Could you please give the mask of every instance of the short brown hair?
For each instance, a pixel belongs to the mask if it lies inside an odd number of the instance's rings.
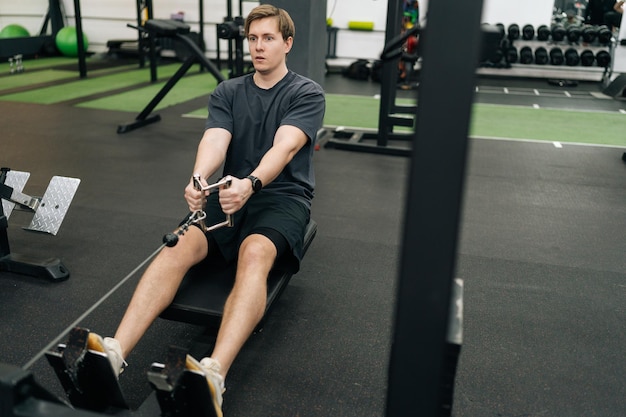
[[[278,27],[284,40],[288,39],[290,37],[294,37],[295,33],[295,25],[288,12],[283,9],[267,4],[263,4],[256,7],[250,12],[245,21],[244,30],[247,37],[250,25],[253,21],[269,17],[278,17]]]

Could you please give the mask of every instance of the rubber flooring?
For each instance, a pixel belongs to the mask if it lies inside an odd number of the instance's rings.
[[[624,148],[493,140],[471,139],[456,274],[465,281],[463,342],[456,380],[453,415],[459,417],[492,416],[622,416],[626,405],[626,363],[623,358],[626,293],[626,165],[621,159]],[[202,107],[204,98],[162,110],[161,122],[119,136],[115,127],[129,121],[129,113],[72,107],[63,103],[48,105],[0,101],[0,120],[3,127],[0,164],[32,175],[23,192],[41,196],[53,174],[81,178],[81,183],[57,237],[23,231],[30,213],[16,212],[10,218],[8,232],[12,252],[35,258],[60,257],[72,274],[67,281],[55,283],[5,272],[0,273],[1,362],[23,367],[95,304],[100,304],[77,324],[107,336],[114,332],[141,272],[131,274],[161,243],[161,236],[174,228],[186,210],[182,196],[204,121],[179,117],[182,113]],[[229,375],[223,406],[225,416],[384,416],[387,376],[400,243],[404,228],[404,203],[409,158],[344,151],[322,148],[315,155],[317,186],[312,215],[320,227],[301,267],[277,303],[262,331],[251,336]],[[193,346],[204,328],[158,319],[128,359],[130,365],[120,379],[130,403],[138,408],[151,393],[145,374],[151,362],[163,361],[169,345]],[[64,394],[45,359],[38,359],[31,369],[37,380],[56,395]],[[367,94],[366,88],[339,78],[327,79],[326,90],[335,93]],[[623,108],[623,101],[567,98],[578,106]],[[109,293],[124,278],[126,284]]]

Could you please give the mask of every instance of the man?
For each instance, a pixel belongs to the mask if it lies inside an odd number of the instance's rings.
[[[238,353],[264,314],[266,303],[266,281],[274,262],[279,258],[295,272],[299,267],[304,232],[309,219],[314,183],[312,164],[316,133],[322,125],[325,109],[324,92],[318,84],[289,70],[286,64],[287,55],[292,48],[295,29],[292,19],[285,10],[266,4],[254,8],[246,19],[244,28],[255,73],[221,82],[211,95],[209,101],[209,113],[204,134],[199,144],[193,172],[201,177],[202,184],[224,164],[223,174],[233,178],[230,186],[208,196],[194,187],[193,176],[185,189],[184,196],[191,211],[206,210],[208,224],[222,220],[225,213],[234,215],[234,227],[220,229],[206,234],[200,228],[190,227],[174,247],[163,249],[146,270],[138,285],[114,338],[101,339],[98,335],[90,334],[90,347],[106,352],[116,373],[121,372],[124,361],[151,324],[171,302],[186,272],[208,256],[223,256],[226,260],[238,262],[234,287],[228,298],[212,355],[199,361],[188,356],[187,366],[205,372],[217,416],[221,416],[222,394],[227,373]]]

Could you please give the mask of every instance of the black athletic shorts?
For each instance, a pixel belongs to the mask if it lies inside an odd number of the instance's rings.
[[[210,245],[217,244],[221,254],[228,263],[237,260],[239,248],[243,240],[251,234],[261,234],[269,238],[276,245],[278,256],[275,267],[294,273],[299,270],[303,247],[303,240],[306,228],[310,218],[310,212],[305,204],[292,197],[261,191],[252,195],[242,209],[233,215],[233,227],[222,227],[206,234]],[[225,215],[220,207],[217,193],[212,193],[207,199],[205,210],[207,217],[204,222],[209,226],[224,221]]]

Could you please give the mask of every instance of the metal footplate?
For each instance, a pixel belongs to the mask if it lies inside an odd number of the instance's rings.
[[[221,417],[221,413],[213,406],[212,397],[205,375],[199,370],[192,370],[187,368],[186,363],[187,351],[182,348],[171,346],[168,352],[166,363],[153,363],[148,374],[148,380],[155,392],[162,416],[179,417]]]
[[[7,235],[8,219],[16,207],[26,211],[35,212],[29,226],[24,228],[26,230],[56,235],[63,221],[80,183],[80,179],[57,176],[53,177],[42,198],[30,196],[22,192],[31,173],[10,170],[2,167],[0,175],[0,198],[2,202],[0,209],[0,270],[21,274],[45,278],[55,281],[61,281],[69,278],[69,272],[59,259],[54,258],[42,259],[33,259],[11,253]]]
[[[29,227],[24,229],[28,230],[48,233],[56,235],[67,212],[80,183],[80,179],[66,177],[54,176],[51,180],[48,187],[41,200]]]

